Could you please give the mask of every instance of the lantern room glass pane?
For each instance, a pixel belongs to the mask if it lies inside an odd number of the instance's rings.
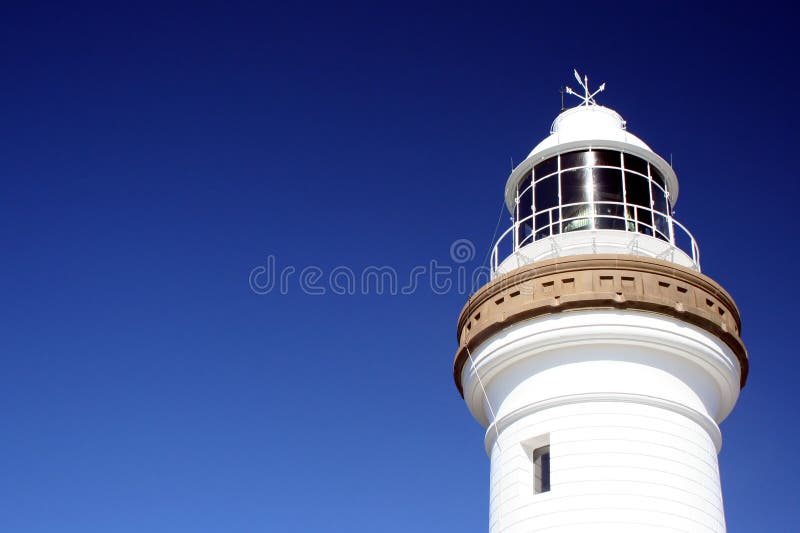
[[[648,179],[626,171],[625,175],[626,203],[646,207],[650,207],[650,189]]]
[[[534,178],[537,180],[547,176],[554,173],[558,170],[558,156],[556,156],[541,162],[534,167]]]
[[[592,204],[588,203],[576,204],[566,207],[562,207],[562,211],[563,221],[561,226],[563,232],[567,232],[591,229],[591,220],[593,217]]]
[[[592,198],[591,194],[592,186],[592,168],[565,171],[561,172],[562,224],[562,232],[566,232],[590,229],[590,218],[593,214],[590,202]]]
[[[531,171],[528,171],[525,175],[520,181],[517,190],[518,194],[522,193],[523,191],[531,185]]]
[[[651,183],[652,196],[653,202],[653,209],[661,213],[668,214],[666,192],[654,183]]]
[[[647,235],[653,236],[652,225],[653,227],[652,211],[641,208],[636,208],[638,220],[637,232]]]
[[[532,214],[532,187],[531,189],[532,181],[531,172],[530,170],[524,178],[519,183],[517,191],[517,195],[519,202],[517,216],[517,220],[521,220]],[[523,196],[527,196],[524,199]]]
[[[537,182],[535,185],[535,211],[539,212],[559,205],[558,176],[555,175]]]
[[[622,172],[619,169],[593,168],[594,200],[597,202],[623,202]]]
[[[608,229],[625,230],[623,204],[623,188],[622,171],[617,169],[597,168],[593,170],[595,216],[595,227],[599,229]]]
[[[578,151],[576,152],[570,152],[561,155],[561,170],[564,170],[578,167],[589,166],[593,164],[594,158],[592,154],[588,151]]]
[[[596,165],[601,166],[610,166],[619,168],[621,165],[620,152],[608,150],[594,150]]]
[[[663,214],[655,213],[654,216],[654,230],[655,228],[654,236],[662,240],[669,241],[669,226],[667,217]]]
[[[655,166],[651,164],[650,167],[650,175],[652,180],[666,190],[666,187],[664,178],[660,172]]]
[[[518,245],[522,246],[532,241],[531,236],[533,232],[532,222],[533,192],[531,185],[531,178],[529,174],[522,182],[520,186],[521,192],[519,196],[518,213],[518,220],[520,223],[517,229],[518,234],[517,238]]]
[[[648,175],[648,163],[644,160],[640,158],[630,154],[624,153],[624,165],[626,170],[632,170],[638,172],[643,175]]]
[[[558,223],[559,219],[559,209],[554,209],[537,215],[535,217],[536,230],[535,239],[536,240],[560,233],[560,228]]]
[[[555,223],[551,225],[551,221],[557,223],[559,219],[559,212],[558,208],[559,204],[558,175],[556,174],[538,181],[534,184],[535,192],[534,198],[535,204],[535,222],[536,232],[534,238],[537,239],[547,237],[553,234],[559,233],[559,227]]]
[[[561,172],[561,195],[562,205],[591,201],[590,193],[592,185],[592,169],[577,169]]]

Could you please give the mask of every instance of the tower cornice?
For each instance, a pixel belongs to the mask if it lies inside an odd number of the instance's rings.
[[[738,359],[741,369],[740,387],[745,386],[748,370],[748,355],[740,336],[741,325],[740,314],[732,297],[714,280],[691,269],[658,259],[627,255],[602,255],[598,254],[557,258],[539,262],[519,268],[488,283],[472,296],[462,310],[458,320],[457,333],[459,345],[454,362],[453,373],[456,385],[463,396],[461,376],[468,354],[493,335],[518,322],[541,316],[573,310],[600,309],[631,309],[668,315],[709,331],[729,346]]]

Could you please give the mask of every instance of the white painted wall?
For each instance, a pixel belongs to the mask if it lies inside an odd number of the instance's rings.
[[[486,446],[491,458],[490,533],[551,531],[568,532],[726,531],[716,456],[721,443],[718,425],[734,406],[739,392],[739,364],[729,347],[706,331],[666,316],[638,311],[598,310],[567,312],[518,323],[487,340],[471,354],[475,365],[466,364],[462,376],[465,398],[474,416],[487,428]],[[551,492],[534,495],[531,451],[549,438],[551,458]],[[489,399],[488,405],[477,377],[479,373]]]
[[[667,409],[633,402],[582,402],[540,410],[515,422],[502,431],[499,441],[492,446],[491,470],[490,532],[560,531],[565,532],[645,532],[649,531],[722,532],[725,526],[715,446],[705,429],[690,419]],[[530,450],[524,443],[543,434],[549,434],[551,458],[551,492],[535,495],[532,490],[533,471]]]

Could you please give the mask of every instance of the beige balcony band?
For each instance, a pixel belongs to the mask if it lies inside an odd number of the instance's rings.
[[[741,388],[745,384],[748,372],[748,355],[740,336],[741,323],[739,311],[730,295],[712,279],[691,269],[661,260],[637,256],[608,254],[575,256],[546,260],[519,268],[488,283],[470,298],[459,316],[457,331],[459,346],[454,360],[453,373],[456,384],[462,395],[461,372],[468,357],[467,348],[471,352],[492,335],[522,320],[573,310],[600,309],[628,309],[652,312],[671,316],[709,331],[729,346],[738,359],[741,367]]]

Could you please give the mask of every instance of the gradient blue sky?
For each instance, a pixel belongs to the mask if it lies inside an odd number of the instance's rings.
[[[797,265],[797,107],[796,26],[793,16],[775,5],[546,3],[270,5],[202,2],[189,4],[7,4],[0,8],[0,159],[2,236],[0,346],[0,530],[11,532],[481,532],[488,526],[488,466],[479,425],[470,417],[451,380],[456,318],[467,295],[419,289],[412,295],[308,296],[293,284],[287,294],[254,295],[247,274],[274,253],[279,267],[390,265],[403,274],[434,259],[448,264],[450,243],[461,237],[473,241],[482,257],[493,233],[511,158],[518,163],[547,132],[574,66],[609,87],[600,100],[623,114],[631,130],[673,162],[682,185],[676,215],[699,239],[705,272],[729,289],[743,312],[743,335],[751,354],[751,377],[732,416],[723,424],[724,446],[720,458],[729,532],[786,531],[796,528],[798,474],[796,288],[781,281]]]

